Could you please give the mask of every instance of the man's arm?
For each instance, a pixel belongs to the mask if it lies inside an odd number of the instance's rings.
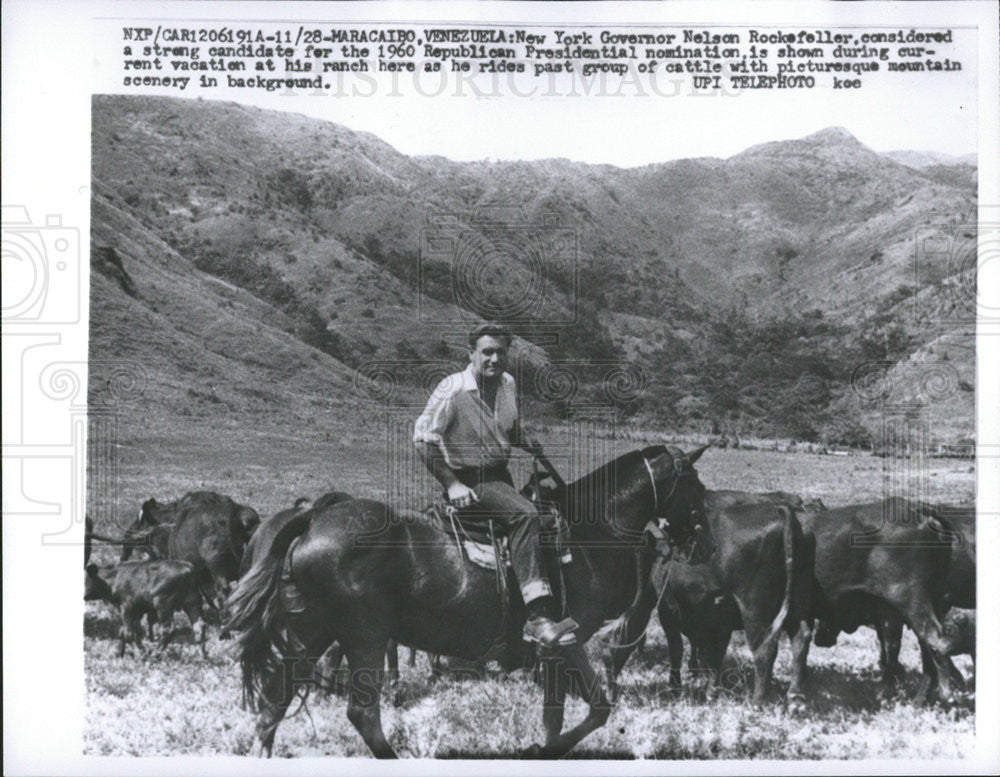
[[[474,502],[478,501],[478,496],[473,489],[469,488],[459,481],[454,472],[448,465],[438,444],[425,441],[417,441],[415,445],[419,455],[431,473],[443,487],[447,493],[449,502],[460,508],[467,507]]]
[[[424,411],[414,424],[414,442],[419,455],[431,473],[445,489],[450,502],[461,509],[479,500],[474,491],[460,482],[446,460],[444,453],[442,436],[448,427],[453,414],[451,395],[448,389],[450,384],[446,379],[433,393]]]
[[[419,455],[429,471],[438,481],[446,491],[458,481],[452,469],[447,465],[442,452],[437,444],[418,440],[415,444]]]

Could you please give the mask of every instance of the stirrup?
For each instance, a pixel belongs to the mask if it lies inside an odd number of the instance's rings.
[[[538,617],[526,621],[523,633],[523,637],[526,641],[538,643],[541,647],[566,647],[577,643],[575,632],[579,625],[571,618],[567,618],[557,623],[546,617]]]

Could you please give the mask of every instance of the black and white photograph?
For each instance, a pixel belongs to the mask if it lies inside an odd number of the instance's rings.
[[[997,299],[998,177],[996,4],[956,3],[490,3],[84,3],[5,6],[3,223],[5,762],[11,774],[177,774],[265,768],[359,773],[383,757],[442,771],[497,761],[528,773],[563,773],[545,761],[569,758],[598,773],[749,770],[758,760],[784,772],[995,772],[996,660],[975,648],[996,634],[995,572],[977,559],[997,547]],[[977,589],[988,604],[977,632]]]

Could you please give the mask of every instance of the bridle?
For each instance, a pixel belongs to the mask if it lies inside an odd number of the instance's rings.
[[[654,546],[659,544],[656,540],[666,539],[667,552],[657,554],[670,559],[678,546],[669,535],[669,520],[665,517],[659,515],[659,508],[660,504],[657,485],[651,462],[644,454],[642,458],[650,478],[654,502],[653,511],[654,517],[647,522],[644,532],[650,534],[654,539]],[[694,536],[684,543],[686,547],[682,552],[687,562],[693,557],[702,527],[699,521],[694,528]],[[669,492],[665,500],[665,504],[669,503],[675,492],[682,474],[682,469],[674,465],[674,478]],[[673,462],[675,457],[667,451]]]
[[[658,491],[655,477],[650,460],[644,454],[642,458],[650,478],[653,493],[654,503],[654,515],[659,513],[659,504]],[[681,474],[674,466],[675,474],[671,488],[666,498],[666,503],[672,498],[678,484]],[[671,455],[673,461],[673,456],[667,452],[667,455]]]
[[[644,455],[642,455],[643,462],[649,475],[653,494],[654,506],[653,504],[654,521],[667,520],[659,516],[659,505],[660,505],[655,475],[650,460]],[[669,492],[664,503],[669,503],[675,492],[681,476],[681,472],[675,465],[671,465],[675,472],[672,484]],[[672,463],[674,460],[673,455],[666,451],[666,453],[671,456]]]

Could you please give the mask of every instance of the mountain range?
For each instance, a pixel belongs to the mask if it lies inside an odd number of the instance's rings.
[[[310,423],[317,413],[366,417],[387,394],[417,405],[435,379],[464,363],[464,331],[483,318],[504,318],[517,335],[514,352],[523,395],[539,418],[557,420],[602,403],[612,405],[619,423],[677,430],[779,436],[876,447],[887,411],[917,407],[937,445],[973,435],[975,362],[969,322],[974,311],[976,168],[969,159],[914,152],[874,153],[841,127],[755,146],[727,159],[695,158],[625,169],[566,160],[471,162],[404,155],[373,135],[300,115],[212,101],[97,95],[92,104],[91,394],[107,381],[100,365],[117,358],[140,360],[153,385],[150,412],[166,421],[213,415]],[[571,383],[554,392],[552,380],[569,375]]]

